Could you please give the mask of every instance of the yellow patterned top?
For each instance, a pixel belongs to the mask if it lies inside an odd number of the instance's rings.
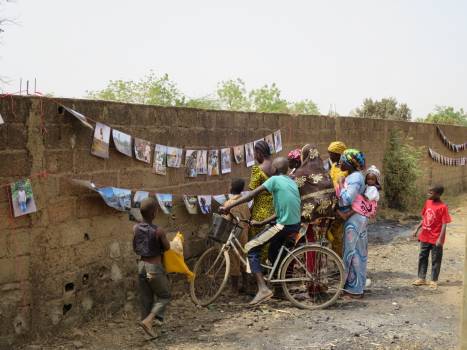
[[[329,172],[329,174],[333,182],[334,187],[337,188],[339,178],[343,177],[347,177],[348,173],[349,172],[344,171],[343,172],[337,164],[338,163],[333,163]]]
[[[251,210],[251,220],[261,221],[274,215],[273,197],[271,193],[265,191],[257,195],[254,199],[254,203]],[[253,190],[260,186],[269,178],[259,166],[255,165],[252,168],[252,169],[249,187],[249,190]],[[260,227],[251,227],[249,232],[250,238],[254,236],[263,229]]]

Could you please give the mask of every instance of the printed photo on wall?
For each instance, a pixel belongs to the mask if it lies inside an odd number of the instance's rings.
[[[262,139],[255,140],[253,143],[254,148],[259,141],[264,141],[264,138],[260,138]]]
[[[228,195],[221,194],[223,195],[213,195],[212,197],[219,205],[223,205],[227,200],[228,199]]]
[[[215,176],[219,175],[219,150],[209,150],[208,153],[208,175],[211,176]]]
[[[249,143],[245,144],[245,154],[246,166],[249,167],[253,166],[255,162],[254,153],[254,144],[252,143]]]
[[[229,148],[222,148],[221,151],[221,173],[223,174],[230,173],[231,171],[231,149]]]
[[[179,168],[181,165],[183,151],[181,148],[171,147],[167,147],[167,166],[170,167]]]
[[[101,196],[104,200],[107,205],[111,207],[120,211],[129,211],[131,207],[131,190],[112,187],[105,187],[97,189],[97,191]]]
[[[211,211],[211,196],[209,195],[201,195],[199,196],[198,197],[198,202],[202,213],[205,214],[209,214]]]
[[[274,135],[274,139],[275,151],[277,153],[281,151],[282,151],[282,143],[281,132],[282,131],[279,130],[275,131],[273,135]]]
[[[201,150],[199,151],[198,151],[197,170],[197,174],[200,175],[205,175],[208,173],[207,160],[207,150]]]
[[[238,164],[242,163],[244,160],[244,145],[239,145],[241,146],[234,146],[233,149],[235,162]]]
[[[151,162],[151,143],[148,141],[142,139],[136,138],[135,139],[135,146],[134,144],[136,159],[137,159],[146,163],[150,164]]]
[[[193,195],[184,195],[184,202],[188,213],[194,215],[194,214],[198,214],[198,201],[197,196]]]
[[[4,124],[4,120],[1,114],[0,115],[0,125]]]
[[[11,184],[10,183],[11,203],[14,217],[18,217],[24,215],[36,212],[37,210],[34,198],[31,182],[29,179],[23,179]]]
[[[198,158],[198,151],[194,150],[186,150],[185,157],[185,173],[186,177],[190,177],[192,178],[197,176]]]
[[[154,154],[154,160],[153,169],[156,174],[162,175],[166,175],[167,157],[167,146],[163,145],[156,144]]]
[[[248,206],[251,210],[252,205],[253,207],[254,200],[252,200],[248,202]],[[248,191],[244,191],[240,193],[242,194],[240,195],[244,196],[248,194],[250,192]]]
[[[173,198],[172,194],[163,194],[157,193],[156,196],[158,202],[164,214],[171,214],[173,206]]]
[[[93,126],[92,126],[84,115],[70,108],[66,107],[62,105],[61,107],[62,107],[69,113],[77,119],[85,126],[91,129],[94,129]]]
[[[91,154],[92,154],[98,157],[105,158],[109,158],[109,150],[110,134],[111,128],[104,124],[97,122],[94,131],[94,137],[91,149]]]
[[[133,202],[129,215],[129,220],[139,222],[143,221],[143,218],[140,211],[141,204],[142,200],[149,197],[149,192],[143,191],[136,191],[133,198]]]
[[[276,153],[275,152],[275,150],[273,136],[272,134],[265,136],[265,140],[269,146],[271,153],[272,154]]]
[[[113,141],[117,151],[130,157],[132,157],[132,139],[130,135],[124,133],[114,129],[112,131]]]

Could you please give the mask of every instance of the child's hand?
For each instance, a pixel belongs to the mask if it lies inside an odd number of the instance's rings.
[[[438,239],[435,245],[438,247],[442,247],[443,246],[443,242],[439,239]]]

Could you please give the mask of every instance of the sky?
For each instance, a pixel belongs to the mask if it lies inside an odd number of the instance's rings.
[[[313,99],[323,114],[327,114],[332,104],[340,115],[347,115],[367,97],[378,99],[392,96],[412,109],[414,118],[426,116],[437,104],[467,109],[467,0],[393,0],[389,1],[359,0],[326,1],[296,0],[281,1],[271,0],[169,0],[14,0],[3,7],[2,15],[16,19],[17,24],[8,26],[2,36],[0,48],[0,74],[11,82],[0,87],[5,91],[12,92],[19,90],[19,79],[37,81],[39,91],[65,97],[85,97],[86,91],[103,89],[110,79],[138,80],[152,70],[159,74],[167,73],[183,93],[191,97],[205,96],[214,92],[219,81],[241,77],[250,89],[275,82],[288,100]]]

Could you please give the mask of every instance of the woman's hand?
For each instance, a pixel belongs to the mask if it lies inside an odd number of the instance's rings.
[[[259,227],[264,225],[263,222],[254,220],[252,220],[249,222],[250,226],[255,227]]]
[[[226,206],[224,207],[225,206],[220,206],[218,210],[220,214],[229,214],[230,210],[230,208]]]

